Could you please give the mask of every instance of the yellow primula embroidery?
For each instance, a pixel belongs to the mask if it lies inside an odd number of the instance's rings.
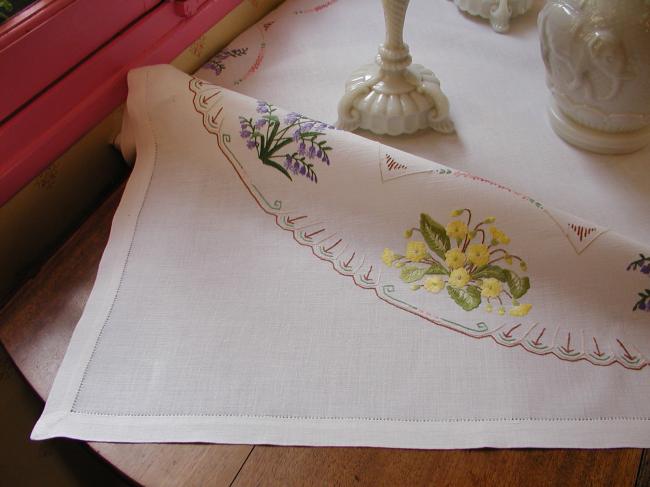
[[[389,248],[385,248],[382,255],[382,259],[383,263],[389,267],[391,267],[393,262],[396,260],[396,256],[394,252],[390,249]]]
[[[445,261],[450,270],[456,269],[461,267],[465,264],[466,260],[466,256],[461,250],[457,248],[453,248],[445,253]]]
[[[487,246],[483,244],[472,244],[467,247],[466,253],[468,260],[477,266],[483,266],[487,264],[489,260],[489,251]]]
[[[428,291],[432,293],[438,293],[444,288],[445,284],[444,280],[439,276],[428,277],[424,282],[424,288]]]
[[[425,242],[419,241],[411,241],[413,242],[408,242],[406,252],[406,258],[413,262],[419,262],[425,258],[427,254],[427,247]]]
[[[521,317],[526,316],[529,312],[531,310],[532,306],[531,304],[520,304],[518,305],[513,307],[509,312],[510,315],[516,317]]]
[[[459,220],[455,220],[451,222],[446,226],[446,231],[447,235],[451,238],[460,239],[464,239],[468,232],[467,224]]]
[[[419,226],[408,226],[402,235],[407,241],[405,255],[397,254],[390,249],[383,249],[382,260],[387,266],[398,268],[395,272],[402,281],[414,291],[424,290],[436,295],[446,288],[446,295],[465,311],[481,309],[486,313],[493,313],[502,316],[508,313],[512,316],[525,317],[533,306],[529,304],[520,304],[519,300],[528,292],[531,286],[530,278],[519,273],[528,271],[526,263],[516,252],[504,247],[512,241],[505,232],[493,225],[497,219],[493,216],[477,217],[469,207],[451,211],[452,220],[445,226],[426,213],[421,213]],[[511,266],[517,262],[520,266],[515,270]],[[506,308],[506,303],[513,304]]]
[[[502,284],[497,279],[493,278],[487,278],[482,281],[481,286],[481,296],[489,298],[494,298],[498,296],[502,291]]]
[[[468,284],[471,278],[470,274],[468,272],[465,268],[460,268],[452,271],[449,277],[448,284],[453,287],[457,288],[461,288]]]
[[[489,230],[492,236],[493,241],[500,244],[508,244],[510,243],[510,239],[504,232],[493,226],[488,229]]]

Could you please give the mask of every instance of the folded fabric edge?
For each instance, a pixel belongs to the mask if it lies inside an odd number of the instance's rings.
[[[504,448],[595,448],[650,447],[650,421],[641,418],[563,419],[520,419],[496,418],[457,420],[419,421],[376,419],[321,419],[274,417],[232,416],[108,416],[59,412],[44,416],[32,434],[32,439],[39,440],[62,436],[86,441],[155,443],[164,442],[197,443],[300,445],[321,446],[409,448],[413,449]]]
[[[139,214],[142,207],[149,184],[155,158],[155,146],[148,120],[147,92],[149,81],[149,67],[132,70],[128,75],[129,93],[127,100],[127,109],[133,118],[128,123],[133,132],[129,136],[140,151],[137,155],[137,164],[129,178],[121,200],[112,221],[109,239],[102,255],[93,287],[80,318],[76,325],[62,362],[57,372],[43,411],[32,432],[32,439],[41,439],[38,433],[43,427],[43,423],[51,424],[52,418],[61,418],[74,408],[75,401],[81,389],[81,382],[100,338],[104,321],[95,319],[98,315],[103,317],[110,308],[122,277],[123,265],[127,257]],[[79,363],[86,364],[83,369],[78,368]],[[79,326],[84,322],[88,326]]]

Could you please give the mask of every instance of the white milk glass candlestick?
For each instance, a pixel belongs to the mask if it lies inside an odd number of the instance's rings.
[[[367,129],[377,134],[398,135],[428,128],[444,133],[454,133],[454,126],[449,116],[449,102],[441,89],[439,81],[432,71],[418,64],[413,64],[408,45],[403,42],[403,28],[409,0],[382,0],[386,25],[386,41],[380,45],[375,64],[366,65],[353,72],[346,84],[346,92],[339,103],[337,126],[345,130]]]

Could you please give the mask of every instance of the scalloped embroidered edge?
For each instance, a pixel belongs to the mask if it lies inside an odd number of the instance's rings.
[[[350,267],[350,262],[337,261],[336,256],[318,248],[318,244],[333,236],[327,233],[317,240],[311,237],[321,234],[323,230],[307,234],[302,231],[305,227],[298,228],[292,223],[307,215],[291,216],[281,211],[282,202],[277,200],[271,205],[253,184],[248,175],[225,144],[230,141],[230,135],[221,133],[221,123],[217,122],[222,112],[221,107],[213,117],[205,107],[205,98],[198,91],[202,85],[215,86],[216,95],[221,93],[219,87],[192,77],[187,85],[193,94],[193,107],[202,118],[203,125],[207,132],[216,136],[218,149],[231,165],[245,188],[264,212],[275,217],[275,223],[281,229],[292,232],[293,239],[301,245],[309,247],[316,257],[331,264],[333,269],[342,276],[352,277],[354,284],[361,288],[373,290],[378,298],[398,308],[411,313],[434,324],[463,334],[473,338],[491,337],[497,344],[511,348],[519,345],[526,351],[541,356],[551,354],[564,361],[573,362],[584,360],[595,366],[607,366],[617,363],[629,370],[641,370],[650,362],[637,350],[636,356],[630,352],[630,345],[626,346],[620,338],[615,339],[621,349],[618,354],[603,352],[595,338],[591,337],[594,343],[594,350],[587,352],[578,352],[572,345],[571,333],[567,334],[560,345],[555,340],[562,330],[558,328],[549,345],[541,341],[546,329],[538,323],[531,325],[527,332],[516,338],[512,334],[521,324],[516,325],[504,332],[505,324],[490,331],[482,320],[474,324],[474,328],[432,315],[423,310],[390,296],[395,287],[391,284],[380,285],[381,271],[365,266],[365,256],[358,256],[354,251],[354,257],[362,259],[360,264],[354,268]],[[529,337],[532,331],[541,329],[534,340]],[[531,200],[538,208],[542,206]],[[584,341],[584,333],[579,338]],[[575,345],[575,335],[572,340]]]

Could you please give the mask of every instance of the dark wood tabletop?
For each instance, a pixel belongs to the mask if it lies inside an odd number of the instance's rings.
[[[609,486],[650,487],[650,457],[648,450],[630,449],[595,450],[529,449],[506,450],[496,449],[466,450],[406,450],[375,448],[330,448],[187,444],[128,444],[90,443],[91,448],[130,478],[144,485],[279,486],[397,486],[420,485],[443,486]],[[101,256],[109,235],[110,225],[122,192],[121,188],[111,195],[47,262],[33,279],[24,285],[0,313],[0,339],[22,373],[42,398],[46,398],[65,352],[70,338],[92,288]]]

